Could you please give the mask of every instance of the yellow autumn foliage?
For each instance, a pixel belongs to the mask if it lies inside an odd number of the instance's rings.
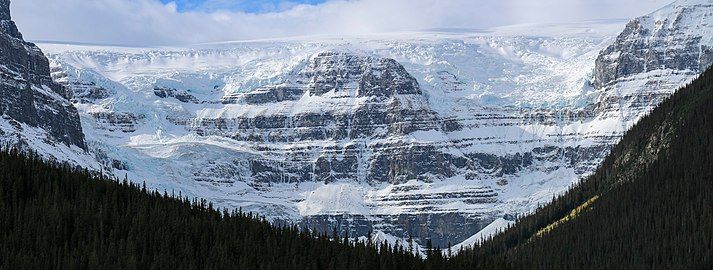
[[[558,226],[576,217],[583,211],[589,208],[600,196],[596,195],[585,202],[571,211],[569,214],[555,222],[538,231],[535,235],[536,237],[540,237],[556,228]]]

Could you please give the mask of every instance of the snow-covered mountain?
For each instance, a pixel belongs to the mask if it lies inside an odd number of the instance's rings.
[[[495,32],[480,34],[417,33],[398,36],[343,39],[265,41],[212,45],[190,48],[133,49],[45,45],[53,64],[53,77],[75,91],[74,102],[80,111],[90,150],[107,154],[107,160],[116,160],[115,174],[133,179],[145,179],[152,187],[210,199],[224,206],[259,212],[275,220],[286,220],[328,231],[334,226],[350,227],[350,235],[366,235],[371,229],[401,238],[433,238],[436,244],[459,243],[497,219],[530,210],[593,169],[614,139],[609,128],[598,128],[599,123],[613,120],[595,120],[588,107],[598,95],[589,83],[597,53],[611,41],[611,35],[523,36]]]
[[[636,119],[666,98],[676,89],[702,72],[713,63],[713,0],[679,0],[651,14],[630,21],[614,43],[601,52],[596,62],[595,75],[595,85],[605,91],[597,106],[605,115],[618,116],[627,119]]]
[[[209,199],[220,206],[255,211],[275,221],[297,222],[302,226],[327,231],[336,226],[354,236],[363,236],[374,230],[385,239],[432,239],[435,245],[470,244],[508,224],[514,216],[530,211],[594,170],[608,150],[636,120],[711,63],[713,0],[679,1],[655,13],[629,22],[607,21],[557,25],[524,25],[480,31],[409,33],[347,38],[318,37],[211,44],[179,48],[126,48],[48,44],[39,44],[49,56],[53,79],[71,91],[55,100],[70,100],[79,111],[87,152],[73,150],[72,154],[56,154],[79,164],[90,163],[157,189]],[[38,131],[54,129],[39,125]],[[84,161],[90,155],[95,161]]]

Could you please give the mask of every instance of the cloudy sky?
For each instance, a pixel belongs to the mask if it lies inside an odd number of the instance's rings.
[[[12,5],[13,16],[26,38],[32,40],[122,45],[175,45],[225,41],[312,35],[353,35],[434,29],[439,28],[473,28],[478,29],[512,24],[570,22],[589,20],[630,18],[648,13],[667,4],[673,0],[288,0],[44,0],[13,0]]]

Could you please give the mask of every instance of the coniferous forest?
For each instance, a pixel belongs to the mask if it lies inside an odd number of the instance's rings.
[[[315,234],[293,227],[276,227],[254,216],[236,211],[218,211],[204,201],[177,198],[171,194],[147,191],[146,188],[123,181],[93,178],[85,171],[47,164],[35,157],[26,157],[14,151],[0,153],[0,269],[255,269],[419,269],[421,261],[400,247],[378,247],[368,242],[355,243],[336,237]]]
[[[595,173],[558,198],[531,215],[520,218],[515,226],[481,245],[448,258],[437,252],[429,252],[428,260],[414,256],[404,247],[390,247],[368,242],[355,242],[335,236],[312,233],[307,228],[277,227],[250,214],[215,209],[207,202],[155,191],[124,181],[94,177],[90,172],[61,165],[49,164],[34,156],[8,150],[0,153],[0,269],[395,269],[713,269],[713,70],[709,70],[693,83],[680,90],[632,128]]]

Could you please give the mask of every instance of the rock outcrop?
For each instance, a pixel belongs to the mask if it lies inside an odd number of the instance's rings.
[[[6,120],[11,120],[44,130],[49,134],[48,140],[84,148],[85,144],[78,111],[68,100],[71,96],[64,86],[54,83],[50,74],[49,62],[40,49],[33,44],[24,41],[10,15],[10,0],[0,0],[0,48],[0,112]],[[12,143],[23,144],[28,144],[21,133],[17,135],[20,139]],[[5,137],[16,137],[5,134]]]
[[[605,93],[600,96],[595,108],[601,115],[622,117],[625,121],[631,123],[658,105],[680,87],[696,77],[713,63],[713,50],[713,0],[679,0],[651,14],[631,20],[615,42],[601,52],[597,59],[594,74],[594,85]]]

